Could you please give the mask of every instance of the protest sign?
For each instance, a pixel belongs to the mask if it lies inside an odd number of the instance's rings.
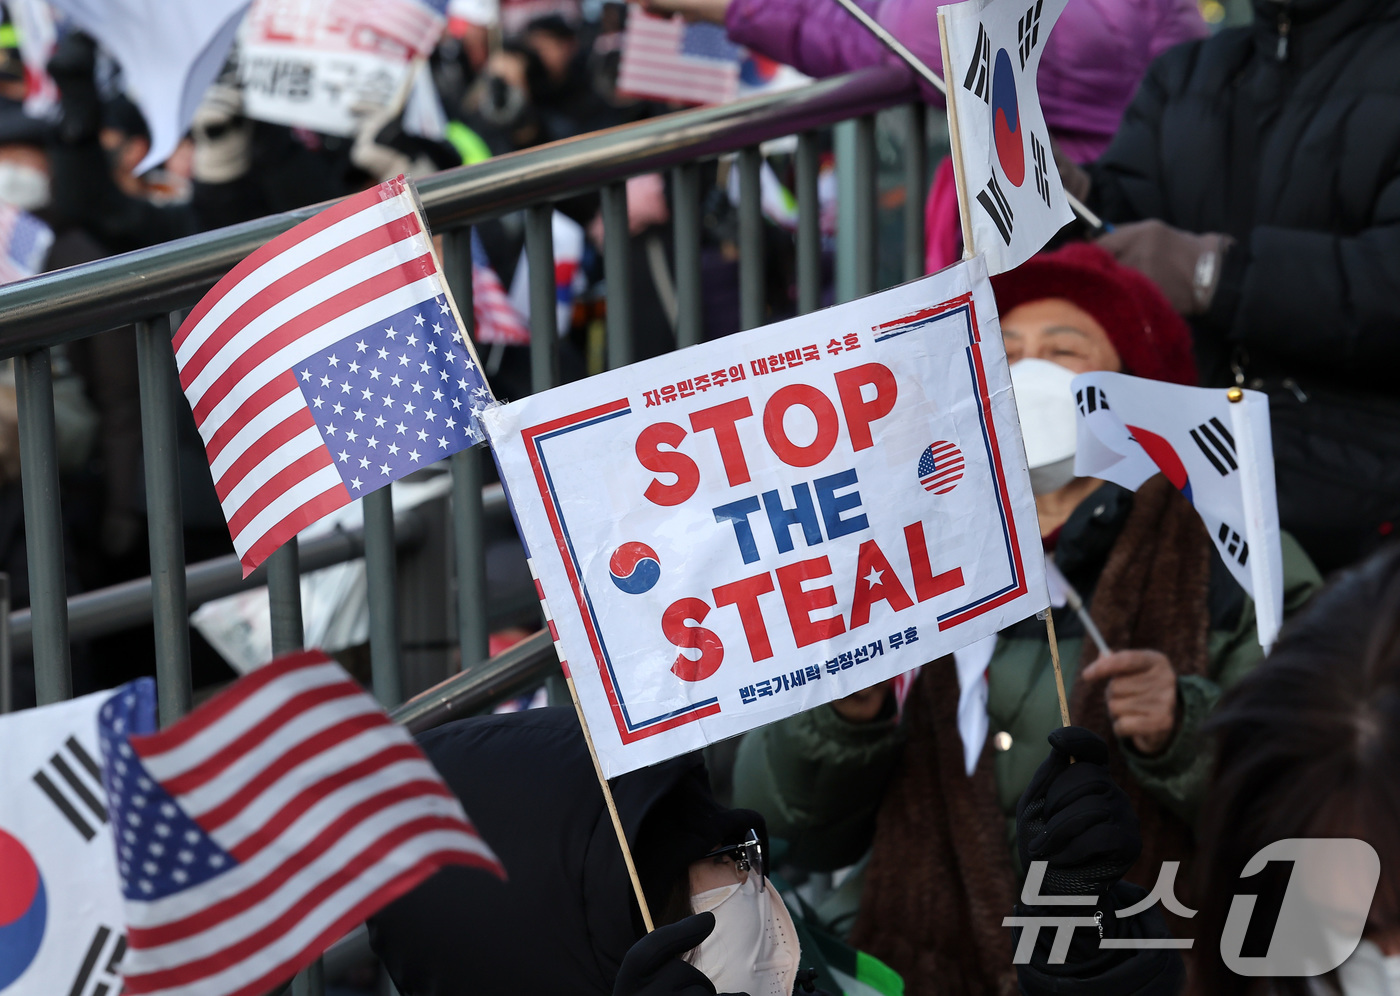
[[[983,638],[1047,605],[1038,527],[993,297],[981,257],[921,280],[818,313],[690,348],[492,409],[482,416],[505,481],[558,648],[573,679],[606,775],[616,775],[834,700]]]
[[[239,71],[247,116],[268,122],[303,127],[332,135],[351,136],[364,116],[407,96],[406,88],[416,60],[430,53],[446,25],[443,0],[257,0],[251,9],[240,44]]]

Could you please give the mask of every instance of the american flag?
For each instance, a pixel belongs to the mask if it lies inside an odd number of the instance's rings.
[[[362,32],[389,38],[401,44],[415,56],[426,56],[432,53],[447,24],[446,7],[447,0],[337,0],[331,14],[344,18],[349,25],[352,38]]]
[[[401,176],[338,203],[258,249],[223,278],[186,319],[173,341],[181,379],[201,434],[236,551],[247,574],[300,529],[351,500],[484,439],[474,417],[494,399],[451,307],[446,285],[410,187]]]
[[[9,205],[0,204],[0,284],[9,283],[29,277],[42,270],[48,252],[54,240],[53,232],[45,223],[33,215]]]
[[[156,733],[153,681],[147,678],[124,686],[100,709],[98,725],[107,797],[116,838],[118,868],[128,924],[127,951],[122,963],[126,995],[259,996],[288,978],[364,919],[447,864],[468,865],[505,877],[504,869],[471,825],[458,802],[417,746],[341,668],[318,651],[282,657],[235,683],[179,722]]]
[[[477,233],[474,229],[471,235],[473,304],[476,341],[480,343],[512,345],[528,345],[530,340],[529,329],[511,302],[498,276],[492,267]]]
[[[962,453],[954,443],[946,441],[938,441],[927,447],[920,458],[917,469],[920,484],[928,491],[941,495],[952,491],[962,477],[965,465]]]
[[[687,23],[678,17],[663,19],[649,14],[633,3],[629,7],[617,85],[618,91],[642,97],[699,104],[727,103],[738,97],[741,49],[729,41],[723,27],[707,23]]]

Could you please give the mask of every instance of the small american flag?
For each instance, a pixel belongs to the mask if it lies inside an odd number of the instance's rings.
[[[481,244],[478,234],[473,230],[471,238],[473,290],[473,309],[475,321],[475,338],[478,343],[513,345],[528,345],[530,340],[529,329],[509,299]]]
[[[294,974],[361,921],[447,864],[475,866],[505,878],[504,870],[420,749],[340,667],[317,651],[284,657],[243,678],[171,727],[156,733],[153,682],[148,677],[121,687],[99,711],[99,734],[128,927],[127,951],[122,963],[126,995],[259,996]]]
[[[957,446],[947,441],[938,441],[927,447],[920,458],[917,469],[920,484],[928,491],[941,495],[952,491],[963,476],[965,466],[963,456]]]
[[[9,283],[29,277],[42,270],[45,260],[54,240],[53,232],[45,223],[33,215],[9,205],[0,204],[0,284]]]
[[[629,6],[617,86],[620,92],[653,99],[674,100],[697,104],[727,103],[738,97],[741,50],[728,39],[723,27],[706,23],[687,23],[678,17],[667,19],[652,16],[634,4]]]
[[[185,320],[173,341],[181,380],[203,440],[236,551],[248,573],[305,526],[358,497],[484,439],[474,417],[494,399],[449,303],[446,285],[410,187],[401,176],[342,201],[261,247],[224,277]]]
[[[415,56],[426,56],[432,53],[447,24],[446,9],[447,0],[339,0],[334,13],[345,18],[351,26],[352,37],[362,32],[390,38],[404,46]]]

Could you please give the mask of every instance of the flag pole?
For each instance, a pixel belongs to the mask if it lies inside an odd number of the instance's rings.
[[[949,127],[949,133],[955,183],[964,248],[964,259],[971,258],[975,253],[970,208],[965,179],[965,173],[956,100],[948,98],[945,103]],[[945,67],[950,61],[945,14],[941,8],[936,15],[943,60]],[[930,77],[936,78],[927,67],[923,67]],[[844,6],[849,0],[837,0]],[[940,91],[946,95],[946,88],[940,87]],[[869,18],[862,10],[862,16]]]
[[[965,185],[961,143],[955,99],[950,97],[945,101],[949,124],[949,133],[964,245],[964,258],[971,258],[975,253],[969,204]],[[1070,726],[1070,720],[1057,640],[1053,622],[1053,612],[1048,606],[1043,615],[1052,662],[1062,726]],[[944,65],[950,64],[945,10],[939,9],[936,16]],[[890,36],[887,42],[898,53],[908,51]],[[859,16],[869,28],[874,22],[861,10]],[[854,5],[852,0],[836,0],[850,11]],[[923,66],[923,74],[936,79],[928,68]],[[888,35],[877,25],[873,25],[879,32]],[[940,92],[946,93],[946,88],[939,86]],[[906,59],[913,59],[912,55],[906,55]]]
[[[938,92],[947,98],[947,87],[944,81],[897,39],[876,21],[853,0],[835,0],[879,41],[888,48],[918,75]],[[1066,189],[1065,196],[1070,206],[1077,216],[1097,234],[1101,234],[1109,230],[1100,217]],[[938,21],[945,71],[949,62],[943,18],[940,12]],[[948,99],[951,131],[952,118],[951,101]]]
[[[601,787],[615,833],[620,847],[647,934],[655,929],[650,910],[641,885],[629,844],[626,837],[609,783],[604,774],[578,694],[574,680],[567,663],[561,662],[566,682],[598,781]]]

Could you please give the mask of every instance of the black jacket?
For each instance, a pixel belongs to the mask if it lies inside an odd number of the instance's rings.
[[[1152,64],[1109,149],[1092,168],[1092,203],[1113,222],[1153,218],[1192,232],[1224,232],[1234,237],[1211,311],[1196,322],[1198,356],[1206,384],[1234,383],[1234,368],[1272,396],[1282,520],[1324,569],[1360,555],[1400,512],[1400,320],[1400,0],[1254,0],[1255,23],[1171,49]]]
[[[475,869],[447,867],[369,920],[370,941],[403,996],[609,996],[624,954],[643,932],[620,849],[574,711],[554,708],[459,720],[421,735],[420,743],[508,874],[506,882]],[[612,782],[614,795],[653,913],[661,917],[666,883],[707,849],[705,834],[688,841],[686,833],[725,813],[712,801],[699,755],[688,755],[620,776]]]

